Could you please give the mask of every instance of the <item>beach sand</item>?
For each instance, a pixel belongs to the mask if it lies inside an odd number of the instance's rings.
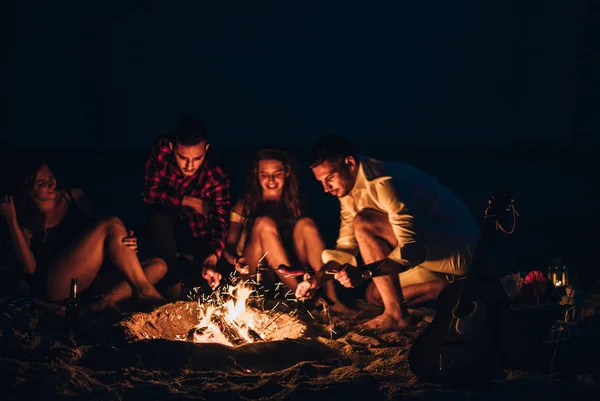
[[[306,324],[307,330],[301,338],[258,342],[235,347],[162,339],[151,332],[140,335],[158,316],[181,315],[189,303],[169,304],[152,313],[123,314],[81,321],[78,329],[73,332],[64,327],[64,321],[38,309],[30,300],[3,298],[1,303],[2,311],[1,362],[2,366],[1,399],[88,400],[185,400],[189,399],[224,400],[301,400],[342,399],[390,400],[395,399],[443,400],[455,399],[568,400],[593,400],[600,394],[600,365],[592,358],[597,358],[599,326],[597,316],[589,316],[587,325],[564,335],[557,353],[553,374],[526,370],[504,369],[490,387],[482,391],[462,390],[421,382],[410,371],[407,359],[412,342],[434,317],[430,309],[411,310],[418,322],[414,331],[377,334],[362,333],[358,328],[361,323],[377,315],[378,309],[363,303],[357,303],[359,312],[354,318],[330,317],[318,310],[299,314],[297,318]],[[183,329],[198,322],[193,312],[182,320],[175,318]]]

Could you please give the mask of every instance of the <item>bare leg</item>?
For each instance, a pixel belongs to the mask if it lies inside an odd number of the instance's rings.
[[[355,236],[358,243],[361,255],[365,263],[371,263],[386,258],[397,243],[395,236],[386,214],[369,209],[365,209],[357,214],[354,221]],[[364,328],[382,330],[408,327],[414,324],[404,305],[398,275],[387,275],[372,278],[379,292],[384,308],[383,314],[366,323]]]
[[[402,293],[406,304],[412,306],[420,304],[430,300],[436,299],[440,292],[449,282],[445,279],[441,279],[422,283],[409,285],[402,287]],[[383,306],[382,298],[377,288],[373,282],[368,287],[366,291],[365,297],[368,302],[376,306]]]
[[[111,283],[109,291],[103,296],[102,300],[92,305],[91,310],[96,311],[104,310],[109,308],[118,309],[117,304],[120,302],[129,298],[134,294],[131,285],[124,278],[121,272],[117,272],[117,284]],[[167,271],[167,267],[166,262],[159,258],[154,258],[143,261],[141,264],[144,272],[148,279],[152,284],[156,284],[159,280],[163,278]]]
[[[121,220],[115,217],[111,217],[102,220],[88,230],[55,260],[49,271],[47,287],[48,296],[51,301],[63,301],[69,297],[70,278],[77,278],[79,287],[84,290],[90,286],[106,258],[123,274],[134,290],[135,295],[142,300],[161,302],[165,301],[145,275],[136,253],[121,241],[128,233]]]
[[[409,306],[415,306],[423,303],[428,301],[436,299],[441,291],[449,284],[448,280],[444,279],[438,280],[421,284],[416,284],[402,288],[404,293],[408,294],[406,304]]]
[[[269,264],[272,269],[276,269],[282,264],[290,267],[290,261],[287,255],[276,224],[274,220],[268,217],[259,217],[254,222],[244,254],[249,264],[251,275],[256,273],[256,267],[260,258],[268,251],[268,253],[265,259]],[[298,282],[295,278],[287,277],[283,274],[276,271],[280,279],[290,290],[295,291]]]
[[[312,267],[314,271],[319,271],[323,266],[321,255],[323,250],[325,249],[325,245],[317,226],[313,219],[307,218],[302,218],[295,224],[293,235],[296,254],[299,260],[304,266],[308,265]],[[325,295],[331,303],[330,308],[332,311],[344,314],[351,314],[355,312],[340,301],[335,291],[335,282],[332,280],[327,280],[324,285]]]

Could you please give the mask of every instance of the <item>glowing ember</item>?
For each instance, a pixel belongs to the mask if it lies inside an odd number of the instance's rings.
[[[242,281],[237,286],[227,288],[221,293],[215,293],[212,297],[196,301],[171,303],[158,308],[149,314],[139,313],[126,320],[122,324],[134,340],[157,338],[202,343],[218,343],[230,346],[235,346],[253,342],[301,338],[306,333],[306,325],[296,317],[284,312],[284,302],[278,303],[270,310],[262,310],[249,306],[253,301],[261,301],[253,291],[253,287]]]
[[[252,309],[247,307],[247,301],[254,289],[241,282],[235,287],[228,287],[229,300],[217,306],[206,303],[200,303],[199,323],[185,335],[176,336],[177,340],[191,341],[205,343],[220,343],[228,345],[238,345],[250,342],[259,341],[263,339],[257,331],[258,327],[265,326],[264,322],[268,320],[267,316],[257,313]]]

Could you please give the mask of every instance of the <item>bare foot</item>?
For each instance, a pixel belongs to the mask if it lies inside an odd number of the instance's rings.
[[[120,312],[120,310],[117,306],[116,302],[113,300],[107,297],[103,297],[98,301],[90,305],[89,310],[89,311],[93,312],[112,311]]]
[[[352,309],[341,302],[340,301],[336,301],[332,303],[329,306],[330,311],[336,314],[337,314],[350,317],[356,315],[357,311],[353,309]]]
[[[46,311],[53,313],[60,317],[65,317],[66,309],[65,305],[60,305],[53,303],[38,300],[34,298],[33,297],[33,302],[39,307]]]
[[[384,313],[363,324],[361,327],[362,330],[371,331],[401,330],[413,327],[415,323],[410,315],[406,315],[401,317],[392,315],[384,312]]]
[[[137,288],[137,296],[139,301],[146,303],[150,303],[158,305],[166,304],[167,300],[160,294],[152,284],[148,283],[147,285],[144,285]]]

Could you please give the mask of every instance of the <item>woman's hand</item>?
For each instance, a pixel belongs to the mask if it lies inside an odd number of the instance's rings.
[[[0,214],[7,222],[16,221],[17,216],[15,207],[14,202],[13,196],[5,195],[0,197]]]
[[[128,232],[128,236],[124,237],[122,241],[127,247],[133,250],[137,253],[138,251],[138,245],[137,238],[135,235],[133,230],[129,230]]]
[[[315,292],[319,287],[319,282],[318,277],[314,276],[299,283],[296,289],[295,294],[296,298],[300,301],[304,301],[313,297]]]
[[[249,268],[249,264],[248,266],[247,260],[244,256],[240,256],[235,259],[234,266],[236,271],[240,274],[248,274],[250,273]]]

